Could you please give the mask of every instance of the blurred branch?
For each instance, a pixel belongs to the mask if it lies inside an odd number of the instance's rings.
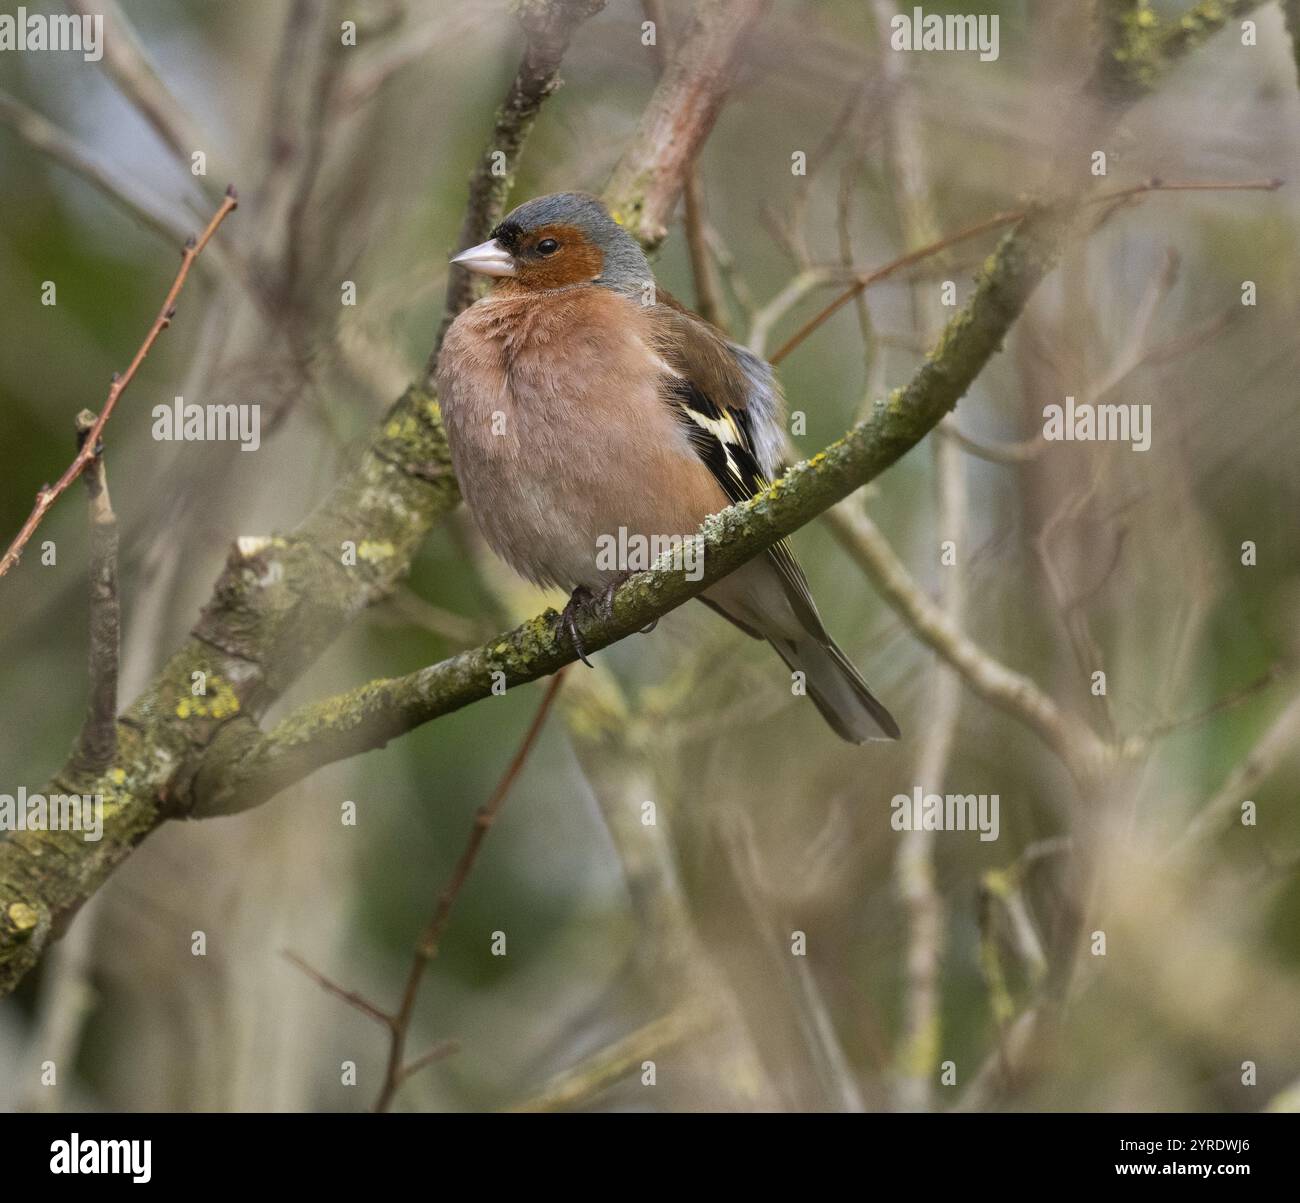
[[[1179,16],[1165,21],[1142,0],[1100,0],[1099,8],[1102,19],[1102,52],[1087,90],[1119,105],[1131,104],[1152,90],[1169,64],[1197,48],[1226,25],[1258,8],[1264,0],[1200,0]]]
[[[160,205],[156,198],[110,164],[101,162],[93,150],[17,99],[0,90],[0,121],[33,150],[44,155],[89,183],[141,224],[173,245],[183,243],[188,235],[187,218]]]
[[[945,939],[945,905],[935,880],[935,832],[921,828],[902,833],[895,858],[894,879],[907,924],[902,1030],[894,1057],[894,1095],[900,1110],[930,1110],[932,1085],[941,1059],[943,1018],[940,977]],[[895,208],[906,247],[933,245],[940,236],[924,150],[924,133],[914,114],[911,84],[901,56],[887,50],[893,6],[886,0],[877,0],[873,7],[887,94],[885,129]],[[936,487],[936,544],[949,541],[957,551],[952,563],[939,569],[939,607],[953,631],[961,633],[964,621],[967,548],[965,461],[958,446],[945,436],[931,441]],[[942,663],[931,666],[925,721],[915,762],[916,779],[926,789],[942,791],[956,737],[963,695],[961,676]],[[927,346],[943,324],[943,311],[934,288],[922,289],[912,284],[912,327]],[[861,292],[859,321],[865,343],[870,335],[870,323]],[[949,414],[936,431],[941,437],[954,421]]]
[[[145,51],[129,19],[117,0],[66,0],[68,8],[85,18],[100,15],[108,32],[103,41],[103,65],[106,72],[127,99],[172,151],[188,175],[193,152],[212,150],[212,143],[163,81]],[[195,177],[205,190],[215,196],[209,176]]]
[[[1067,714],[1029,678],[1001,664],[960,631],[945,612],[923,592],[872,519],[850,507],[840,507],[827,514],[832,531],[875,584],[887,602],[898,612],[922,641],[932,648],[959,673],[973,692],[1008,713],[1037,733],[1081,783],[1090,782],[1116,755],[1079,718]]]
[[[1297,81],[1300,85],[1300,0],[1281,0],[1286,27],[1292,40],[1292,52],[1297,71]]]
[[[405,1049],[421,983],[429,963],[436,957],[452,911],[476,863],[479,852],[536,743],[564,678],[563,668],[550,681],[519,747],[489,799],[477,813],[467,842],[454,868],[450,879],[438,896],[433,915],[416,946],[399,1008],[393,1016],[388,1063],[383,1087],[373,1109],[378,1112],[386,1111],[403,1082],[430,1060],[428,1054],[407,1065]]]
[[[517,16],[525,34],[526,44],[519,68],[495,119],[493,131],[486,148],[470,177],[468,202],[456,246],[458,251],[483,241],[505,213],[506,201],[512,187],[519,154],[545,99],[561,86],[559,75],[561,60],[578,25],[605,8],[606,0],[535,0],[517,7]],[[469,270],[454,264],[450,267],[443,319],[426,367],[426,385],[433,379],[443,338],[454,319],[477,298],[479,284]]]
[[[90,606],[89,697],[87,711],[71,762],[72,771],[80,777],[100,773],[111,764],[116,748],[117,691],[120,648],[120,607],[118,585],[118,542],[117,521],[109,495],[102,446],[91,447],[92,459],[84,475],[88,495],[89,541],[89,594]],[[77,417],[78,444],[84,444],[96,424],[96,415],[85,409]]]
[[[558,642],[551,617],[544,615],[491,643],[401,680],[384,682],[303,711],[267,737],[257,727],[266,710],[360,611],[393,590],[431,526],[459,501],[435,398],[417,385],[396,401],[360,458],[294,533],[237,544],[193,632],[119,720],[116,764],[91,784],[106,799],[104,839],[90,844],[67,832],[8,832],[0,842],[0,996],[14,989],[65,921],[150,832],[169,817],[245,807],[275,791],[275,779],[297,779],[315,766],[303,756],[323,734],[338,754],[316,759],[317,765],[378,742],[489,693],[497,671],[513,684],[548,674],[573,659],[572,648]],[[991,257],[971,298],[914,378],[840,440],[743,507],[727,510],[707,523],[706,581],[686,583],[673,573],[640,574],[616,595],[612,616],[582,623],[583,638],[593,650],[639,629],[883,471],[923,437],[953,406],[996,350],[1075,225],[1076,201],[1032,211]],[[659,237],[684,175],[719,108],[739,39],[765,6],[760,0],[700,5],[687,44],[660,85],[606,195],[630,226],[651,242]],[[339,538],[350,537],[367,551],[352,567],[340,563]],[[245,778],[226,759],[250,753]],[[193,693],[195,674],[204,675],[208,696]]]
[[[692,276],[696,312],[707,321],[725,331],[727,323],[718,274],[706,233],[707,222],[704,209],[703,190],[698,162],[693,159],[686,170],[683,186],[684,214],[683,224]],[[657,70],[661,77],[666,62],[671,56],[671,43],[662,0],[642,0],[642,8],[646,17],[656,28],[654,57]]]
[[[946,431],[947,437],[969,453],[989,462],[1010,466],[1028,462],[1036,458],[1045,451],[1047,444],[1041,433],[1023,441],[996,443],[980,441],[964,433],[953,424]]]
[[[716,1015],[706,1006],[698,1002],[690,1002],[650,1023],[589,1057],[579,1065],[557,1076],[538,1094],[507,1109],[511,1112],[553,1112],[573,1109],[590,1101],[619,1081],[640,1069],[645,1060],[655,1060],[690,1038],[708,1030],[716,1021]]]
[[[488,801],[478,810],[467,842],[459,857],[450,878],[437,897],[433,914],[416,944],[399,1005],[390,1013],[360,994],[343,987],[291,952],[283,954],[322,988],[384,1026],[389,1032],[389,1047],[384,1080],[372,1109],[376,1112],[387,1112],[399,1088],[414,1074],[460,1049],[457,1041],[442,1041],[414,1059],[407,1060],[406,1049],[420,988],[428,966],[436,957],[453,908],[475,865],[482,846],[535,745],[564,677],[563,669],[553,677],[518,748]]]
[[[646,246],[655,247],[665,236],[666,226],[684,186],[686,177],[713,125],[730,88],[744,42],[770,5],[771,0],[699,0],[691,27],[682,40],[680,48],[646,108],[628,150],[615,169],[605,193],[614,217]]]
[[[1240,820],[1242,804],[1300,744],[1300,694],[1296,694],[1277,716],[1241,762],[1236,765],[1220,789],[1197,813],[1170,852],[1175,857],[1189,857],[1205,842],[1228,828],[1232,822]]]
[[[175,304],[191,267],[227,215],[237,207],[237,197],[232,186],[201,236],[196,241],[192,237],[185,243],[181,265],[159,312],[125,373],[115,374],[104,407],[94,424],[86,433],[78,453],[54,486],[45,485],[39,492],[32,512],[0,561],[0,577],[18,561],[22,551],[48,510],[58,498],[95,460],[103,431],[115,408],[121,394],[130,383],[156,340],[169,325],[176,312]]]

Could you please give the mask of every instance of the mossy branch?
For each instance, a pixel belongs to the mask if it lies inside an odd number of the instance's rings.
[[[436,401],[424,385],[414,384],[395,402],[365,451],[305,522],[289,536],[239,539],[189,640],[176,652],[118,723],[114,763],[98,774],[83,773],[70,764],[49,782],[44,791],[100,795],[104,804],[103,838],[86,843],[77,832],[17,832],[0,837],[0,998],[12,990],[79,907],[152,830],[190,804],[196,776],[227,724],[254,730],[267,708],[365,608],[394,591],[429,529],[460,502]],[[683,50],[683,62],[697,64],[699,75],[685,68],[665,78],[650,102],[658,111],[671,107],[672,97],[694,106],[694,146],[708,134],[727,79],[712,68],[733,52],[739,26],[725,19],[726,0],[706,0],[687,40],[707,38],[711,45]],[[524,76],[532,78],[573,30],[568,15],[596,12],[596,0],[520,0],[519,16],[528,40],[511,96]],[[663,164],[664,143],[647,137],[631,141],[621,165],[630,181],[644,178],[647,164]],[[494,127],[493,143],[517,154],[525,132],[508,129],[510,120],[532,121],[532,107],[512,104],[508,95]],[[606,194],[612,205],[640,206],[639,193],[621,187]],[[473,194],[467,210],[488,215],[501,200],[492,192],[484,209]],[[657,170],[658,198],[673,195],[671,178]],[[341,552],[345,540],[356,548],[356,566],[345,566]],[[547,85],[536,94],[542,101],[554,88]]]
[[[146,836],[168,817],[238,808],[325,762],[380,743],[412,726],[487,695],[497,670],[513,685],[549,674],[573,658],[545,615],[490,643],[397,681],[383,681],[299,712],[267,735],[257,727],[267,708],[360,612],[397,586],[428,530],[459,501],[435,397],[414,385],[394,405],[368,449],[310,517],[290,536],[239,540],[193,633],[118,723],[115,762],[95,776],[64,769],[46,790],[103,795],[104,838],[86,843],[78,832],[10,832],[0,842],[0,997],[9,992],[35,964],[47,942]],[[619,592],[611,619],[584,624],[586,645],[594,650],[637,630],[875,476],[914,445],[952,408],[999,345],[1033,288],[1053,263],[1072,220],[1070,207],[1036,212],[1007,237],[987,267],[975,295],[910,384],[881,403],[869,419],[748,505],[726,511],[708,524],[704,579],[693,584],[670,572],[643,573]],[[659,237],[681,187],[681,175],[712,126],[742,42],[765,0],[702,3],[678,60],[660,83],[636,138],[605,195],[648,243]],[[1257,0],[1198,4],[1176,28],[1167,28],[1154,55],[1173,60],[1232,18],[1256,7]],[[674,142],[673,97],[690,117],[688,137]],[[356,567],[346,567],[339,553],[343,540],[357,545]]]
[[[920,440],[950,411],[997,349],[1034,288],[1054,264],[1078,209],[1069,207],[1032,212],[1002,243],[990,258],[966,307],[950,322],[937,346],[909,384],[878,403],[874,413],[816,456],[796,466],[756,498],[711,517],[704,525],[704,570],[697,581],[668,565],[634,576],[616,592],[609,616],[592,614],[580,625],[583,642],[591,652],[631,635],[689,599],[880,474]],[[549,611],[482,645],[403,677],[376,681],[294,712],[265,735],[250,721],[232,722],[220,735],[187,803],[197,815],[226,813],[254,806],[323,765],[376,748],[426,722],[493,694],[493,684],[519,685],[550,674],[577,657]]]

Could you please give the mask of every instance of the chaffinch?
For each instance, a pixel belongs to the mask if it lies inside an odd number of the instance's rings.
[[[645,540],[693,536],[706,516],[753,495],[781,471],[783,401],[771,367],[658,289],[643,250],[596,197],[559,192],[516,207],[492,232],[488,241],[457,254],[451,263],[496,278],[492,292],[460,314],[447,333],[438,364],[438,390],[453,464],[465,501],[491,548],[532,582],[573,592],[561,620],[585,662],[574,614],[603,593],[607,605],[626,572],[599,553],[621,529]],[[767,640],[790,668],[804,674],[808,694],[836,733],[850,742],[899,737],[898,725],[825,630],[793,552],[784,541],[708,588],[699,598],[750,636]]]

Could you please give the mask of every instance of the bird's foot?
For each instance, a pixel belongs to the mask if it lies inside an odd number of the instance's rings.
[[[621,572],[603,588],[599,596],[600,611],[607,620],[612,619],[613,615],[614,601],[617,590],[635,574],[631,570]],[[658,619],[654,619],[647,626],[641,629],[640,633],[649,633],[654,630],[657,625]]]
[[[588,667],[593,667],[587,658],[585,647],[577,626],[577,617],[590,607],[594,599],[593,595],[587,587],[579,586],[573,590],[568,602],[558,616],[558,628],[566,632],[580,661]]]
[[[606,620],[613,619],[614,600],[618,589],[634,574],[630,571],[622,571],[613,577],[601,591],[599,598],[600,612]]]

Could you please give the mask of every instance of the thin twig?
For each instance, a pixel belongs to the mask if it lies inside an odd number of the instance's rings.
[[[1148,743],[1163,739],[1169,735],[1203,723],[1249,700],[1280,679],[1283,674],[1282,664],[1275,664],[1259,677],[1229,691],[1209,705],[1194,713],[1155,725],[1133,737]]]
[[[1226,829],[1255,788],[1270,776],[1278,764],[1300,744],[1300,694],[1296,694],[1280,712],[1240,763],[1232,771],[1217,793],[1199,811],[1170,851],[1173,857],[1188,857],[1204,842],[1217,833]]]
[[[999,213],[906,254],[862,276],[845,292],[806,323],[768,359],[773,365],[778,364],[840,308],[859,295],[869,286],[942,251],[953,245],[988,232],[1022,221],[1030,213],[1026,208]]]
[[[122,393],[129,384],[158,337],[169,326],[176,312],[175,303],[191,267],[227,215],[237,207],[237,194],[231,185],[217,211],[200,237],[185,244],[181,265],[158,314],[126,371],[114,375],[107,399],[94,425],[87,433],[79,452],[54,486],[44,486],[39,492],[32,512],[0,561],[0,576],[4,576],[18,560],[22,551],[46,513],[56,500],[86,469],[94,458],[103,430],[111,416]]]
[[[289,950],[282,950],[282,955],[323,989],[387,1028],[391,1029],[394,1017],[360,994],[344,987],[326,976],[297,954]]]
[[[849,289],[811,319],[769,358],[773,364],[779,363],[833,314],[871,285],[955,244],[1024,219],[1033,210],[1023,208],[999,213],[911,252],[859,278]],[[1285,183],[1279,178],[1244,181],[1165,181],[1154,178],[1145,182],[1087,198],[1082,204],[1115,203],[1153,192],[1195,191],[1274,191]]]
[[[540,1093],[507,1109],[511,1112],[552,1112],[572,1109],[586,1103],[639,1068],[647,1060],[655,1060],[687,1039],[708,1029],[720,1019],[717,1010],[700,1001],[692,1001],[636,1030],[554,1078]]]
[[[475,864],[483,843],[536,743],[565,675],[565,669],[560,669],[551,679],[530,725],[513,758],[488,801],[477,813],[468,839],[448,882],[438,896],[433,915],[416,945],[400,1004],[392,1018],[389,1054],[385,1081],[373,1109],[380,1113],[388,1109],[397,1090],[413,1070],[405,1061],[405,1047],[421,983],[427,966],[436,956],[453,908]]]

